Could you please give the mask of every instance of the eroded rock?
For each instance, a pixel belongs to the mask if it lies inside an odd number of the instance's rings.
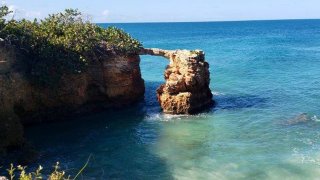
[[[62,117],[71,116],[74,114],[79,114],[112,107],[121,107],[135,102],[143,97],[145,89],[143,80],[140,73],[140,59],[139,55],[116,55],[118,54],[107,55],[98,60],[92,59],[87,70],[79,74],[67,75],[62,76],[59,83],[54,88],[50,87],[40,87],[33,84],[28,80],[25,70],[21,65],[22,59],[17,60],[17,58],[27,58],[25,57],[20,57],[18,52],[14,49],[0,44],[0,151],[5,147],[14,146],[20,143],[23,138],[23,131],[22,124],[27,124],[39,122],[44,122],[56,120]]]
[[[205,60],[205,55],[203,51],[199,50],[192,51],[186,50],[174,50],[148,49],[141,50],[141,54],[158,56],[162,56],[170,60],[170,64],[166,68],[164,75],[166,82],[158,88],[157,92],[158,100],[162,108],[165,113],[174,114],[192,114],[201,110],[213,104],[212,96],[213,96],[209,87],[210,82],[210,78],[209,65]]]

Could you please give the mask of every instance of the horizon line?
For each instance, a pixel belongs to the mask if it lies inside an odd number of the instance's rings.
[[[320,20],[320,18],[306,18],[308,19],[302,18],[294,18],[290,19],[262,19],[236,20],[220,20],[196,21],[144,21],[138,22],[140,21],[134,22],[93,22],[96,24],[145,24],[162,23],[213,23],[230,22],[249,22],[266,21],[293,21],[310,20]]]

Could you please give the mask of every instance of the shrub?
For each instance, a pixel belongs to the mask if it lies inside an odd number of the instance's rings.
[[[90,155],[87,161],[77,174],[72,178],[71,177],[66,175],[65,171],[61,170],[60,166],[58,161],[56,164],[53,168],[53,170],[50,174],[46,176],[42,174],[43,167],[39,166],[36,171],[31,172],[27,172],[27,168],[26,166],[22,166],[18,165],[16,168],[13,164],[11,164],[9,169],[7,169],[7,176],[0,176],[0,180],[6,180],[8,179],[13,180],[17,179],[18,180],[40,180],[45,178],[49,180],[73,180],[77,179],[84,170],[88,165],[91,157],[91,155]]]
[[[44,19],[39,21],[36,19],[33,21],[23,19],[19,21],[13,19],[6,22],[5,18],[10,12],[6,6],[0,7],[0,38],[4,39],[6,43],[13,45],[26,56],[23,63],[25,65],[30,78],[34,82],[41,85],[55,85],[63,74],[75,74],[80,73],[86,70],[86,66],[94,59],[99,59],[103,56],[114,53],[126,55],[129,54],[137,54],[142,46],[140,42],[132,38],[129,34],[118,28],[112,27],[104,29],[96,25],[84,20],[82,14],[77,10],[71,9],[67,9],[62,13],[53,14]]]
[[[52,172],[46,178],[42,173],[43,168],[44,167],[40,166],[33,172],[27,172],[27,167],[23,166],[19,166],[15,167],[12,163],[9,169],[7,169],[7,174],[8,172],[7,178],[6,176],[2,177],[2,179],[15,180],[40,180],[45,178],[49,180],[69,180],[72,178],[64,173],[66,172],[61,170],[60,169],[59,163],[56,163]]]

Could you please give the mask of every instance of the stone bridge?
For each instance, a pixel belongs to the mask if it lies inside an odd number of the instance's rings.
[[[205,60],[205,55],[203,51],[199,50],[189,51],[191,50],[165,50],[153,48],[151,49],[141,49],[140,55],[162,56],[170,61],[164,73],[164,77],[166,82],[157,89],[157,94],[158,100],[164,112],[164,113],[175,114],[192,114],[197,112],[213,104],[212,95],[209,85],[210,83],[210,79],[209,64]]]

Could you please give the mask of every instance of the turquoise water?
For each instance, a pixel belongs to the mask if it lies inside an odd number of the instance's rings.
[[[162,114],[155,96],[155,90],[163,81],[163,72],[169,61],[158,57],[142,57],[141,66],[147,89],[144,101],[125,110],[109,111],[69,121],[29,127],[26,131],[27,136],[40,150],[40,156],[37,162],[48,168],[57,161],[61,162],[69,174],[79,170],[91,154],[90,162],[83,174],[84,179],[318,179],[320,175],[320,71],[320,20],[300,20],[294,21],[228,22],[214,23],[161,23],[139,24],[116,24],[143,42],[145,47],[155,47],[167,49],[185,48],[190,49],[203,49],[206,53],[206,59],[210,64],[211,84],[216,106],[198,115],[190,116],[174,116]]]

